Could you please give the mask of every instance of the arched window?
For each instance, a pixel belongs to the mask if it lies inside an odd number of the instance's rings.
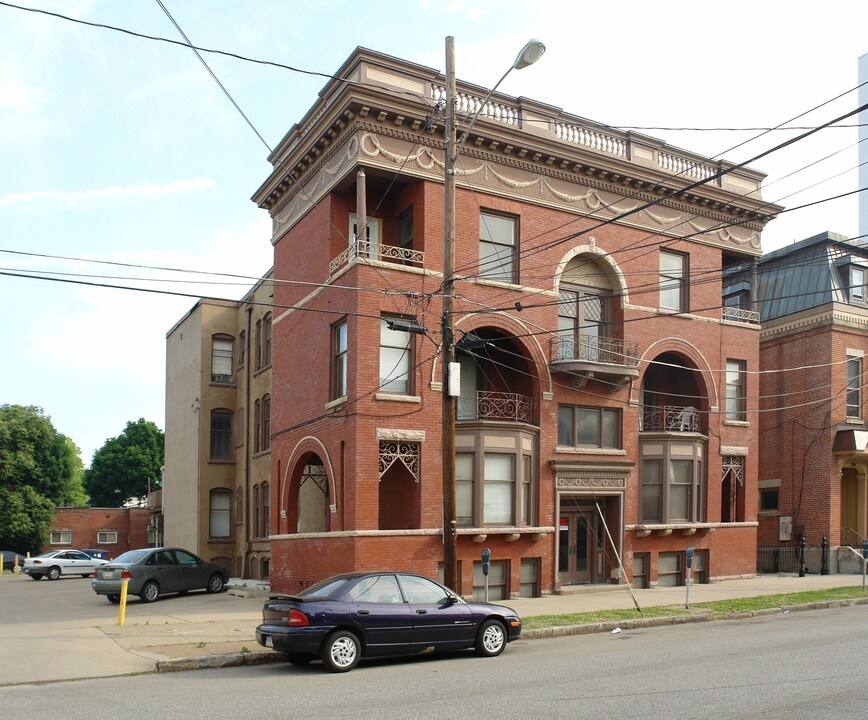
[[[268,537],[270,533],[270,486],[268,482],[264,482],[261,486],[261,505],[262,511],[260,527],[261,531],[261,537]]]
[[[210,515],[209,536],[212,538],[226,538],[230,537],[231,505],[231,491],[226,489],[217,489],[210,492]]]
[[[262,363],[265,368],[271,364],[272,344],[272,315],[269,311],[263,318],[263,354]]]
[[[271,403],[270,394],[265,394],[262,399],[262,421],[261,444],[261,450],[270,450],[270,421]]]
[[[253,515],[252,519],[253,523],[253,537],[260,537],[260,490],[259,485],[253,485]]]
[[[216,383],[224,383],[228,384],[233,382],[233,356],[234,340],[231,336],[225,335],[213,335],[212,340],[211,371],[211,382]]]
[[[254,424],[253,453],[259,453],[261,446],[260,442],[262,415],[262,408],[260,400],[256,400],[254,404]]]

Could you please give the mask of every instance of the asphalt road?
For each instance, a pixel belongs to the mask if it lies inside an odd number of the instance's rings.
[[[0,688],[2,716],[19,720],[155,717],[190,720],[216,717],[292,717],[366,720],[464,717],[623,720],[754,718],[773,720],[864,719],[868,690],[862,670],[868,645],[868,605],[836,609],[775,615],[749,620],[725,621],[513,643],[499,658],[483,659],[471,654],[366,662],[344,676],[327,673],[317,664],[299,668],[283,664]]]

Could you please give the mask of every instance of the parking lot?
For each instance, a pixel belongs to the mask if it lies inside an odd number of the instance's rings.
[[[166,596],[154,603],[144,603],[132,596],[127,606],[124,626],[118,626],[119,608],[93,592],[89,580],[77,577],[35,581],[26,576],[5,574],[0,577],[0,677],[0,684],[49,681],[153,671],[159,659],[241,651],[243,647],[257,652],[254,630],[261,618],[262,598],[194,592],[181,596]]]

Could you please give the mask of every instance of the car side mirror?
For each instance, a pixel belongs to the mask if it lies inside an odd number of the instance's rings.
[[[446,598],[446,604],[454,604],[458,602],[459,600],[457,596],[453,594],[449,594]]]

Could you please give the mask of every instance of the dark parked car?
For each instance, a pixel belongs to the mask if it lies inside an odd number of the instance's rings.
[[[23,569],[24,562],[26,558],[23,556],[13,551],[7,550],[2,550],[0,553],[2,556],[2,569],[5,571],[10,571],[14,569],[16,557],[19,570]]]
[[[355,667],[361,657],[416,654],[438,651],[472,648],[481,656],[496,656],[502,652],[507,643],[520,637],[522,621],[511,608],[494,604],[467,602],[445,587],[427,577],[399,572],[355,573],[330,577],[294,595],[270,597],[263,606],[263,623],[256,628],[257,643],[284,653],[291,664],[302,665],[319,657],[326,668],[334,672],[346,672]]]
[[[98,568],[92,583],[95,593],[106,595],[111,603],[119,603],[123,579],[128,581],[127,594],[137,595],[145,602],[153,602],[164,593],[183,593],[191,590],[204,589],[211,594],[222,591],[228,579],[228,572],[223,565],[203,560],[187,550],[176,548],[145,548],[125,552],[109,563]]]

